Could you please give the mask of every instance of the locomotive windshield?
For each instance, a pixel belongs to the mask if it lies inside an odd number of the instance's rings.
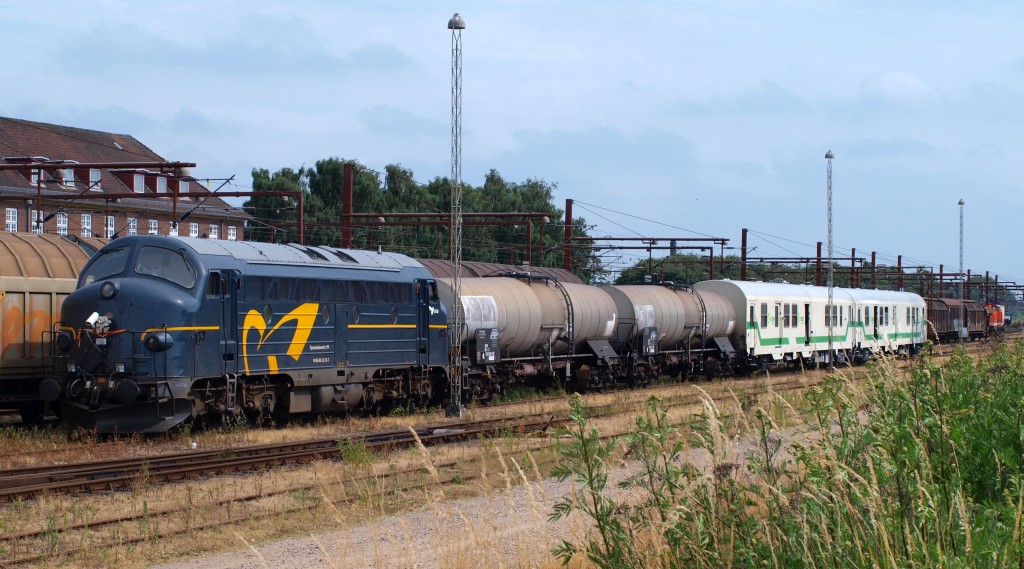
[[[101,279],[122,273],[125,270],[129,251],[127,248],[119,248],[114,250],[102,251],[83,272],[83,284],[89,284]]]
[[[152,276],[166,280],[188,289],[192,288],[196,282],[196,271],[180,252],[158,247],[146,246],[140,249],[135,267],[135,272],[140,275]]]

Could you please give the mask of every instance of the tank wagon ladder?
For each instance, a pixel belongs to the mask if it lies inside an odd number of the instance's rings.
[[[565,372],[565,381],[567,385],[571,380],[571,364],[575,354],[574,324],[575,320],[573,303],[568,292],[561,282],[549,278],[549,282],[554,284],[555,288],[561,293],[564,302],[566,323],[566,337],[564,338],[568,343]],[[548,350],[548,357],[550,358],[551,350]]]
[[[706,345],[706,334],[708,330],[707,315],[707,309],[702,296],[691,286],[687,285],[683,285],[683,289],[693,295],[697,300],[701,310],[699,335],[701,347]],[[699,371],[703,372],[705,367],[705,362],[703,358],[699,358]],[[690,358],[690,347],[693,342],[687,342],[687,357]]]

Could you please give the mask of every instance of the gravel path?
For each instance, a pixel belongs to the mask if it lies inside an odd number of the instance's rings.
[[[213,567],[226,569],[285,568],[446,568],[450,567],[511,568],[562,567],[551,555],[550,549],[565,539],[579,544],[589,527],[581,516],[549,523],[548,518],[556,502],[573,491],[572,483],[547,479],[504,489],[485,496],[452,500],[437,499],[425,508],[345,528],[343,517],[339,514],[343,529],[252,546],[239,540],[239,550],[161,566],[157,569],[193,569]],[[614,498],[629,500],[615,485],[633,473],[638,465],[623,463],[611,469],[608,486]],[[728,442],[730,460],[741,465],[756,443],[751,439],[734,439]],[[707,468],[711,460],[703,450],[692,450],[681,459],[700,468]],[[786,443],[808,438],[807,427],[786,429],[780,434]]]
[[[383,518],[361,525],[307,537],[292,538],[230,552],[162,566],[158,569],[193,569],[211,567],[234,569],[275,568],[334,568],[397,567],[422,568],[462,566],[467,567],[538,567],[549,561],[552,546],[585,530],[581,519],[551,523],[546,520],[555,502],[573,490],[570,484],[549,479],[515,487],[487,496],[437,502],[424,509]],[[612,483],[626,476],[629,469],[622,467],[616,469]],[[480,559],[487,559],[487,563],[481,566]]]

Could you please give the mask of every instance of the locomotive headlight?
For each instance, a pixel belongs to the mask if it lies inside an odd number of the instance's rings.
[[[77,370],[77,366],[75,362],[67,362],[67,371],[70,373],[75,373]]]
[[[55,340],[57,345],[60,350],[64,351],[68,351],[72,348],[73,344],[73,337],[69,332],[63,331],[58,333]]]
[[[104,299],[109,299],[114,297],[117,293],[117,286],[114,282],[110,281],[106,281],[101,285],[100,290],[100,296]]]
[[[144,339],[144,344],[148,350],[155,352],[160,352],[168,350],[173,344],[173,339],[169,333],[163,332],[155,332],[150,334]]]
[[[117,373],[121,373],[121,374],[125,373],[126,367],[124,362],[116,362],[115,365],[115,372]]]

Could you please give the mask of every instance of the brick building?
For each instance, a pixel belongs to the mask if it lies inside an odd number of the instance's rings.
[[[245,221],[250,218],[245,212],[210,194],[210,190],[182,169],[161,166],[168,162],[131,136],[0,117],[0,163],[19,167],[15,169],[0,169],[0,209],[5,212],[5,231],[109,238],[137,234],[181,235],[217,239],[243,240]],[[147,167],[118,167],[143,162]]]

